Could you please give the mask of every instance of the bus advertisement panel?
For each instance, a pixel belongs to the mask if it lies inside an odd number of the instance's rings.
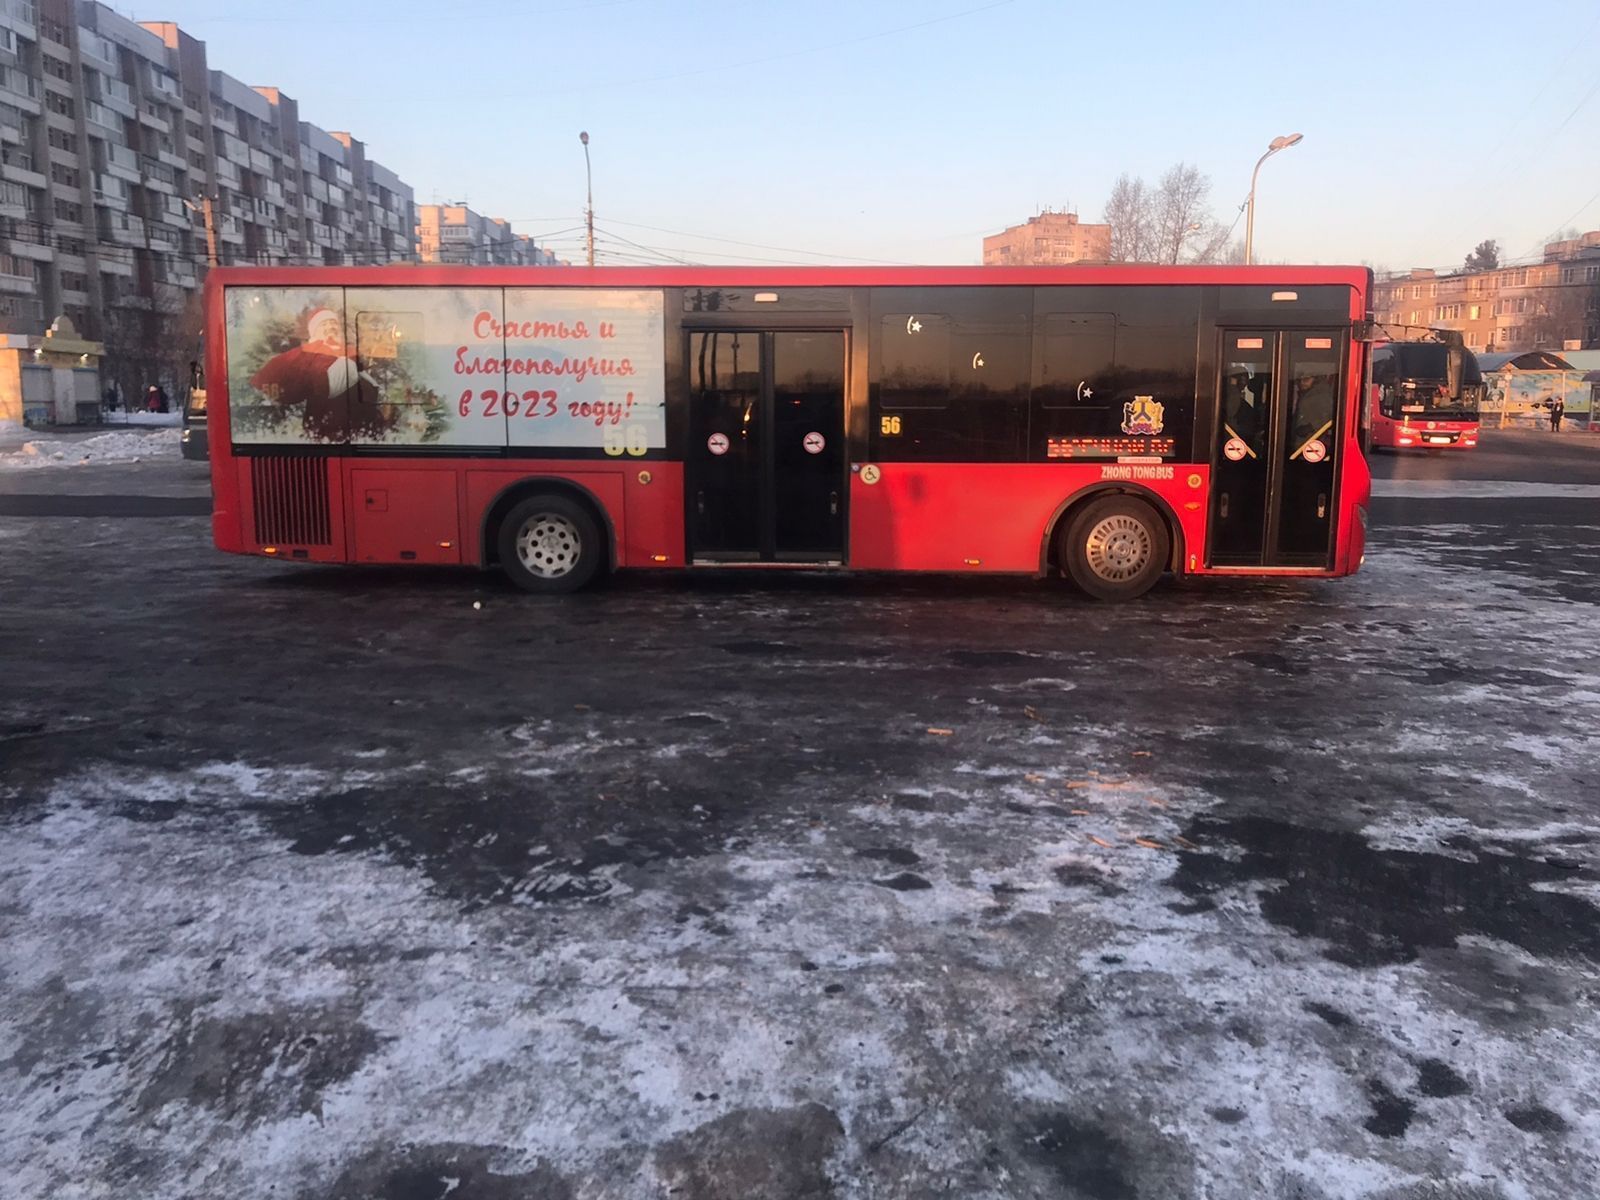
[[[452,563],[499,567],[529,591],[570,591],[609,569],[765,565],[1060,575],[1100,599],[1138,596],[1164,573],[1343,576],[1360,566],[1370,481],[1359,438],[1368,273],[1362,268],[433,268],[224,268],[211,274],[207,295],[215,542],[228,551],[319,562]]]

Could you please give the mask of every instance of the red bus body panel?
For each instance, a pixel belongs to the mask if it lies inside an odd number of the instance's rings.
[[[404,268],[229,267],[210,271],[204,290],[214,542],[220,550],[328,562],[486,564],[496,551],[485,543],[486,519],[507,488],[530,479],[556,479],[591,496],[611,529],[615,566],[641,569],[686,567],[683,462],[659,458],[614,460],[352,454],[322,457],[327,473],[329,544],[313,547],[269,546],[256,539],[251,457],[232,453],[223,289],[246,286],[734,288],[1137,284],[1350,286],[1351,321],[1363,320],[1368,273],[1360,268],[1090,266],[1059,269],[970,267],[880,268],[498,268],[439,266]],[[1371,477],[1359,445],[1364,346],[1349,342],[1334,557],[1327,568],[1206,568],[1210,467],[1207,463],[883,463],[879,481],[868,485],[857,470],[850,477],[847,538],[848,567],[860,570],[1039,573],[1049,569],[1050,538],[1057,518],[1076,500],[1100,491],[1143,494],[1166,513],[1175,531],[1174,568],[1194,574],[1321,576],[1351,574],[1362,562]]]

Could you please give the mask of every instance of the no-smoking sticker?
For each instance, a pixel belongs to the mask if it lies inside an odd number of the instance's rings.
[[[804,434],[802,445],[806,452],[813,455],[821,453],[824,449],[826,444],[824,436],[819,432],[812,431]]]
[[[1231,461],[1239,461],[1246,457],[1248,450],[1246,443],[1238,437],[1231,437],[1225,444],[1223,451],[1225,457]]]
[[[707,440],[707,448],[712,455],[721,456],[728,451],[730,444],[726,434],[718,432],[710,435]]]
[[[1302,456],[1307,463],[1319,463],[1327,457],[1327,449],[1324,443],[1319,439],[1313,439],[1304,446]]]

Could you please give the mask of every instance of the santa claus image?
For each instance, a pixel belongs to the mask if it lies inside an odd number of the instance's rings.
[[[342,316],[328,308],[316,308],[303,318],[304,339],[301,346],[285,350],[268,360],[250,379],[250,385],[275,405],[300,408],[304,433],[309,440],[342,442],[379,435],[394,425],[394,410],[382,404],[382,394],[370,376],[360,371],[353,355],[345,347]]]

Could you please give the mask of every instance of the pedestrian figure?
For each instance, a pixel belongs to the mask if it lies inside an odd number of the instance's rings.
[[[1549,411],[1550,427],[1553,432],[1559,432],[1564,411],[1564,396],[1556,395],[1549,401]]]

